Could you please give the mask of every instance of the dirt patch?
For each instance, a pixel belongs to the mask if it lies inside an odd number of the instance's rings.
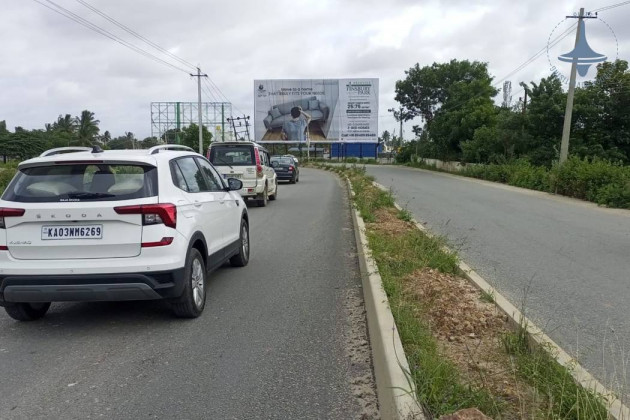
[[[505,352],[501,338],[509,329],[507,317],[497,309],[491,300],[492,296],[483,297],[481,292],[462,277],[442,273],[434,269],[424,268],[415,271],[402,280],[404,294],[418,303],[422,318],[428,322],[444,356],[456,364],[464,382],[486,389],[505,404],[502,419],[538,418],[539,414],[535,391],[527,384],[516,377],[510,357]],[[417,227],[411,223],[398,219],[396,209],[380,209],[375,212],[378,222],[369,224],[369,228],[381,233],[394,236],[404,234]]]
[[[413,224],[409,222],[406,222],[398,218],[398,211],[392,208],[382,208],[375,210],[374,214],[378,223],[373,223],[369,224],[373,229],[391,236],[397,236],[406,233],[411,229],[415,228]]]

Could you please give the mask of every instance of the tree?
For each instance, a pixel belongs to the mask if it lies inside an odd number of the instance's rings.
[[[396,100],[403,106],[398,118],[407,121],[421,115],[425,122],[424,130],[435,145],[441,158],[446,159],[458,158],[461,154],[461,143],[472,140],[476,129],[485,125],[493,125],[494,106],[491,98],[497,94],[497,90],[491,85],[492,79],[487,72],[487,63],[452,60],[450,62],[421,67],[417,64],[405,72],[407,78],[396,82]]]
[[[561,83],[557,76],[553,75],[542,79],[538,84],[531,82],[527,89],[530,100],[527,110],[525,125],[525,129],[529,135],[528,142],[524,146],[524,152],[533,164],[549,166],[558,158],[566,104],[566,95],[563,91]]]
[[[69,114],[65,114],[65,116],[59,115],[57,121],[53,123],[53,130],[60,132],[62,132],[73,135],[76,133],[77,126],[77,122],[76,118],[74,118]]]
[[[487,163],[503,163],[517,157],[521,153],[525,151],[524,147],[529,140],[529,134],[524,131],[524,116],[522,112],[516,108],[509,109],[502,106],[496,108],[496,125],[485,125],[475,130],[473,140],[462,144],[463,159],[468,162]]]
[[[125,132],[125,136],[127,143],[125,144],[130,144],[132,149],[134,149],[138,148],[137,141],[137,140],[133,132]]]
[[[103,134],[102,136],[99,136],[99,141],[104,144],[107,144],[111,139],[111,135],[109,131],[107,129]]]
[[[108,142],[107,147],[108,148],[112,150],[131,149],[132,149],[134,145],[133,145],[132,141],[129,137],[125,135],[126,136],[121,136],[114,138]]]
[[[91,146],[96,139],[100,131],[99,126],[100,121],[94,118],[94,113],[85,109],[81,114],[81,116],[75,119],[77,127],[77,144],[83,146]]]
[[[575,95],[574,116],[570,147],[570,153],[583,157],[599,157],[615,161],[630,162],[630,74],[627,61],[618,60],[614,63],[606,62],[598,65],[598,71],[594,82],[587,83],[585,87],[576,89]]]
[[[199,147],[199,130],[198,125],[192,124],[182,130],[181,139],[181,144],[192,148],[193,150],[198,151]],[[212,139],[212,135],[205,126],[202,126],[203,149],[204,153],[208,148]]]
[[[388,130],[385,130],[382,134],[380,138],[379,137],[379,142],[381,142],[387,146],[391,146],[391,135]]]
[[[21,127],[16,127],[14,134],[7,131],[0,135],[0,155],[21,160],[27,159],[38,155],[47,149],[46,133],[42,130],[26,130]]]
[[[141,141],[140,144],[140,148],[145,149],[147,149],[155,146],[159,144],[160,144],[158,139],[156,138],[158,137],[147,137]]]

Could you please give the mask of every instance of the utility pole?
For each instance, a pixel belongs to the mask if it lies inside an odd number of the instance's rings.
[[[222,120],[221,130],[222,142],[226,141],[225,140],[225,118],[224,107],[224,103],[221,104]]]
[[[401,106],[400,108],[400,112],[399,116],[400,120],[400,143],[402,147],[403,141],[403,121],[402,114],[403,110]]]
[[[569,143],[572,120],[572,111],[573,107],[577,68],[579,57],[573,57],[570,78],[569,88],[567,98],[561,144],[559,163],[562,164],[567,160],[568,156]],[[584,26],[583,21],[585,17],[590,18],[594,18],[594,16],[584,16],[584,8],[580,8],[579,16],[567,16],[567,18],[577,18],[579,19],[576,32],[575,47],[577,47],[581,34],[581,32]]]
[[[208,77],[207,74],[202,74],[200,69],[201,68],[197,67],[197,74],[190,74],[191,77],[197,77],[198,85],[198,114],[199,136],[199,154],[204,155],[203,146],[203,142],[202,119],[202,111],[201,88],[201,77]]]
[[[525,89],[524,94],[523,111],[522,110],[523,115],[525,115],[527,111],[527,104],[528,94],[527,89]]]

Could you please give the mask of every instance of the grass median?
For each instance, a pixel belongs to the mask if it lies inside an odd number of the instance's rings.
[[[603,398],[577,385],[568,369],[559,365],[546,350],[531,346],[522,326],[516,329],[510,327],[508,320],[495,306],[493,296],[480,292],[459,275],[457,255],[445,250],[443,238],[427,236],[414,225],[409,211],[396,209],[391,191],[384,191],[372,185],[373,178],[366,176],[364,167],[317,164],[312,166],[338,173],[349,178],[355,193],[354,204],[366,223],[366,234],[373,257],[376,261],[408,360],[418,399],[428,413],[435,418],[466,408],[476,408],[494,419],[607,419],[607,414]]]

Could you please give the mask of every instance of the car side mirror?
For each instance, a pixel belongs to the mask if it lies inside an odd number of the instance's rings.
[[[237,191],[241,189],[242,189],[243,185],[242,181],[238,179],[234,178],[229,178],[227,179],[228,185],[228,189],[231,191]]]

